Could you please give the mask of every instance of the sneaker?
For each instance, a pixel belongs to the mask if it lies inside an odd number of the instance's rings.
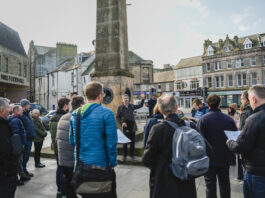
[[[244,181],[240,181],[239,184],[242,185],[244,184]]]
[[[126,161],[126,157],[124,155],[121,161],[124,162]]]
[[[24,172],[27,177],[33,177],[35,175],[33,173],[29,173],[26,169]]]
[[[131,156],[131,160],[136,161],[137,160],[135,156]]]
[[[244,180],[239,178],[234,178],[234,180],[240,182]]]
[[[20,181],[24,182],[27,181],[28,181],[32,178],[30,177],[29,177],[25,175],[20,177]]]
[[[46,166],[44,164],[40,163],[39,163],[34,166],[37,168],[44,168]]]

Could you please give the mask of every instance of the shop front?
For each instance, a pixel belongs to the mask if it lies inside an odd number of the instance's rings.
[[[175,93],[175,94],[177,101],[179,107],[184,108],[191,109],[192,107],[193,100],[197,98],[203,99],[202,97],[198,95],[198,91],[194,90],[190,91],[180,91]]]
[[[221,107],[223,108],[228,107],[231,103],[235,103],[239,106],[241,106],[241,94],[242,94],[244,90],[236,90],[234,91],[223,91],[209,92],[209,94],[215,94],[220,96],[221,98]]]

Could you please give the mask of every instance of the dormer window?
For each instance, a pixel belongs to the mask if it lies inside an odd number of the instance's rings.
[[[211,45],[207,48],[207,52],[208,56],[213,55],[214,55],[214,50],[212,46]]]
[[[232,48],[231,46],[228,46],[224,47],[224,49],[225,52],[229,52],[233,49]]]
[[[246,38],[245,42],[244,40],[244,47],[245,49],[249,49],[252,48],[252,42],[249,38]]]

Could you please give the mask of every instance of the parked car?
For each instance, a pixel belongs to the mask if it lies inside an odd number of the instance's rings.
[[[49,113],[44,116],[41,116],[40,118],[46,130],[49,130],[49,124],[51,117],[55,114],[55,110],[51,110]]]
[[[30,103],[30,111],[32,111],[34,109],[38,109],[39,110],[41,115],[46,115],[48,112],[44,107],[39,104],[35,103]],[[15,103],[15,105],[22,105],[19,103]]]

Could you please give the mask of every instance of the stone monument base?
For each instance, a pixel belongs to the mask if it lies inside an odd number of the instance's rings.
[[[131,101],[132,103],[133,89],[133,78],[124,76],[104,76],[102,77],[93,77],[92,80],[95,81],[101,82],[103,84],[104,88],[108,88],[112,91],[113,97],[112,101],[108,104],[102,104],[105,106],[109,108],[113,111],[113,112],[116,117],[117,110],[119,105],[120,106],[122,103],[122,95],[124,95],[127,88],[128,90],[129,88],[131,95]]]

